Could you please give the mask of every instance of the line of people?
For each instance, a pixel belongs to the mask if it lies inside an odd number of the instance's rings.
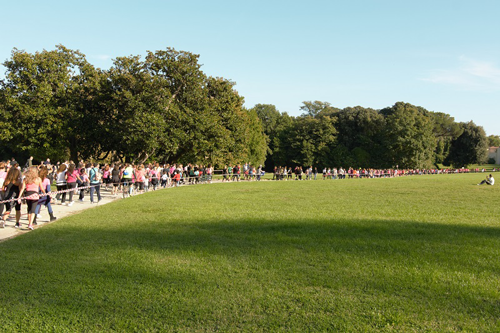
[[[26,205],[28,220],[28,228],[32,230],[42,207],[47,207],[50,217],[50,222],[55,220],[52,204],[73,206],[75,194],[81,202],[85,201],[85,194],[90,192],[90,203],[98,203],[101,199],[101,184],[115,196],[122,192],[125,197],[143,193],[152,190],[174,186],[186,183],[193,184],[212,181],[213,169],[211,165],[205,166],[189,164],[185,166],[178,164],[147,164],[133,165],[128,163],[120,164],[103,165],[87,163],[80,161],[77,165],[71,161],[51,165],[49,160],[38,166],[33,166],[31,157],[22,172],[18,163],[14,160],[0,163],[0,228],[4,228],[7,220],[13,210],[15,211],[16,228],[20,228],[21,205]],[[54,182],[57,189],[56,196],[46,195],[51,192]],[[24,196],[29,198],[21,200]]]

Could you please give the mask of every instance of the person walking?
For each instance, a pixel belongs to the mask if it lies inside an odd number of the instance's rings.
[[[90,202],[94,204],[94,192],[96,193],[97,197],[97,203],[101,201],[100,186],[101,181],[101,177],[98,163],[94,163],[92,168],[91,168],[89,172],[90,186]]]
[[[120,169],[118,165],[116,164],[114,164],[112,169],[111,172],[111,177],[113,185],[112,191],[112,195],[117,195],[118,191],[118,187],[120,184]]]
[[[75,191],[75,189],[77,186],[77,181],[79,177],[79,172],[76,168],[75,164],[70,164],[68,168],[66,173],[67,177],[66,176],[67,182],[67,187],[70,191],[69,192],[69,201],[68,206],[72,206],[74,204],[73,200],[73,196]]]
[[[48,210],[51,222],[57,219],[53,214],[53,210],[51,204],[51,197],[48,195],[42,197],[39,199],[36,207],[35,212],[34,224],[36,224],[36,219],[39,218],[39,214],[41,210],[42,205],[46,206]],[[46,166],[42,166],[39,172],[39,176],[41,180],[42,184],[41,188],[45,189],[45,193],[50,193],[51,189],[51,182],[47,177],[48,173],[48,169]]]
[[[4,192],[4,200],[16,199],[20,198],[20,191],[22,184],[22,180],[21,173],[18,167],[17,163],[11,167],[7,173],[3,186]],[[16,222],[15,227],[18,228],[22,225],[20,224],[21,212],[21,202],[14,200],[16,201],[11,201],[5,204],[5,212],[2,217],[3,221],[3,225],[5,225],[7,217],[10,215],[12,208],[15,208],[16,214]]]
[[[79,197],[79,201],[82,202],[84,201],[85,191],[86,191],[85,187],[89,185],[89,180],[87,172],[85,167],[81,167],[79,173],[79,178],[81,182],[80,187],[82,187],[80,190]]]
[[[39,194],[40,190],[45,195],[45,190],[42,185],[42,182],[39,176],[37,167],[31,166],[25,173],[25,178],[20,191],[18,202],[20,202],[23,194],[27,197],[26,200],[28,219],[28,229],[33,230],[33,224],[35,216],[36,209],[39,199]]]
[[[57,171],[56,181],[57,191],[62,191],[67,189],[67,181],[66,172],[67,168],[66,164],[62,163],[59,167]],[[56,200],[60,200],[62,205],[66,204],[65,203],[66,197],[66,192],[62,192],[64,193],[58,193],[56,197]]]

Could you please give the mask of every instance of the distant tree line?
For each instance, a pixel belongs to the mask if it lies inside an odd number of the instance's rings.
[[[489,143],[483,128],[472,123],[458,123],[448,114],[437,112],[431,112],[423,108],[406,103],[399,102],[390,107],[379,110],[357,106],[341,109],[333,107],[330,103],[317,101],[305,101],[301,108],[303,114],[297,118],[278,111],[274,105],[258,104],[253,109],[260,117],[268,142],[268,151],[266,166],[304,165],[321,166],[337,166],[361,168],[434,168],[439,164],[451,165],[461,167],[476,163],[483,163],[487,161]]]
[[[311,166],[323,167],[430,168],[441,163],[458,167],[470,164],[486,162],[488,144],[500,146],[500,137],[494,136],[486,137],[483,128],[472,123],[458,123],[448,114],[428,111],[424,108],[400,102],[381,110],[360,107],[336,108],[325,102],[304,102],[301,108],[303,115],[296,117],[278,111],[274,105],[259,104],[248,110],[243,107],[244,99],[234,89],[234,83],[226,79],[207,76],[201,69],[197,55],[169,48],[153,52],[148,51],[144,59],[139,56],[117,57],[111,68],[102,70],[91,65],[82,53],[59,45],[55,50],[32,53],[14,49],[10,58],[3,63],[6,69],[5,79],[0,80],[0,157],[5,158],[12,156],[26,157],[32,155],[38,160],[91,159],[141,163],[147,161],[212,164],[216,166],[246,162],[256,165],[264,163],[268,170],[276,166]]]

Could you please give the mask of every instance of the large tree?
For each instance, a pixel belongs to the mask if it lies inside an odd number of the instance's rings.
[[[450,154],[447,162],[456,167],[465,167],[471,164],[479,164],[487,162],[488,152],[488,141],[483,127],[475,125],[471,120],[470,122],[461,124],[463,131],[459,137],[452,141],[451,145]]]
[[[443,163],[449,155],[451,146],[451,142],[455,139],[461,134],[463,130],[459,123],[455,122],[454,118],[447,114],[438,112],[431,112],[430,115],[432,117],[434,126],[433,130],[436,141],[436,146],[434,160],[435,163]]]
[[[385,144],[387,155],[387,162],[393,166],[398,166],[401,168],[427,168],[432,167],[434,151],[436,146],[436,141],[433,132],[433,125],[432,118],[421,108],[415,106],[408,103],[399,102],[391,107],[380,111],[386,116],[386,127]]]
[[[84,55],[77,51],[70,50],[59,44],[55,50],[38,52],[32,54],[14,48],[10,59],[3,63],[7,70],[5,80],[0,82],[0,96],[2,107],[0,125],[3,129],[2,144],[8,147],[13,151],[28,153],[38,159],[44,159],[48,156],[59,159],[64,159],[71,156],[74,160],[78,157],[77,153],[86,141],[88,132],[81,130],[81,126],[86,122],[90,121],[82,111],[83,104],[82,99],[93,98],[92,86],[95,86],[99,72],[87,62]]]
[[[386,122],[383,115],[374,109],[358,107],[349,107],[340,111],[335,114],[338,140],[338,146],[334,152],[337,155],[335,159],[341,164],[346,165],[351,165],[357,167],[375,167],[384,165],[382,145],[383,141],[384,130]]]
[[[315,118],[309,116],[303,117],[293,118],[284,131],[279,135],[279,148],[277,156],[286,158],[277,160],[277,165],[321,166],[332,162],[331,157],[331,150],[335,143],[336,137],[335,121],[329,117]]]

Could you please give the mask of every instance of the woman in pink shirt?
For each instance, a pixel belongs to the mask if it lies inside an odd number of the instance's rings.
[[[107,163],[104,168],[102,179],[103,179],[103,183],[105,184],[105,189],[108,190],[108,184],[112,183],[111,182],[111,176],[110,167]]]
[[[144,191],[145,172],[144,167],[143,165],[140,165],[135,172],[136,182],[136,187],[139,193],[143,193]]]
[[[50,216],[50,220],[51,222],[56,220],[57,219],[53,214],[53,210],[51,206],[51,197],[49,196],[44,196],[39,199],[39,200],[35,210],[35,216],[33,222],[33,224],[37,225],[36,221],[37,217],[40,212],[42,205],[45,205],[47,208]],[[51,189],[51,183],[49,178],[47,178],[48,172],[48,170],[46,166],[42,166],[39,172],[39,176],[42,182],[42,184],[41,188],[45,190],[46,193],[50,193]]]
[[[89,184],[89,178],[86,171],[86,168],[81,168],[79,172],[79,176],[82,184],[82,187],[88,186]],[[80,192],[79,197],[79,201],[82,202],[84,201],[85,189],[81,189]]]
[[[39,200],[39,193],[40,189],[45,195],[45,190],[42,185],[42,182],[39,176],[37,166],[33,166],[27,169],[25,174],[25,178],[20,192],[20,197],[18,201],[22,200],[20,198],[24,196],[30,198],[26,199],[27,204],[28,222],[29,222],[28,227],[31,230],[33,230],[33,223],[37,204]]]
[[[72,206],[74,203],[73,199],[74,191],[77,185],[77,178],[79,177],[79,173],[75,166],[75,164],[70,164],[68,168],[66,173],[67,187],[70,191],[69,192],[69,201],[68,206]]]

